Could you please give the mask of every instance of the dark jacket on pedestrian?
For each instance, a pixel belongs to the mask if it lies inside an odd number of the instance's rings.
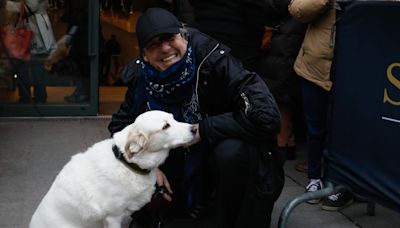
[[[306,25],[288,16],[280,24],[276,26],[271,40],[270,47],[266,50],[261,50],[260,63],[257,72],[267,84],[271,92],[279,103],[283,102],[286,103],[300,98],[299,79],[293,68],[294,63],[302,43],[306,29]]]
[[[263,1],[257,0],[190,0],[194,10],[195,18],[194,27],[220,41],[232,49],[232,55],[241,60],[247,69],[255,70],[257,63],[257,57],[261,43],[262,36],[264,31],[264,25],[269,21],[274,21],[282,17],[287,11],[290,0],[267,0]]]
[[[194,80],[200,111],[203,118],[199,123],[200,133],[202,142],[209,145],[213,145],[227,138],[236,138],[255,144],[254,149],[249,154],[254,162],[251,166],[252,177],[247,189],[245,199],[242,206],[242,210],[245,216],[239,219],[238,223],[243,222],[243,227],[247,221],[264,221],[271,212],[262,211],[266,204],[273,204],[282,190],[284,178],[282,164],[270,150],[273,144],[274,136],[279,129],[280,119],[277,105],[264,82],[257,74],[243,69],[240,62],[229,54],[229,48],[197,30],[189,29],[189,42],[193,48],[196,60],[197,82]],[[147,101],[144,92],[144,78],[141,72],[141,58],[128,63],[121,77],[129,86],[125,99],[118,112],[113,115],[109,128],[111,133],[117,132],[134,121],[137,116],[147,110]],[[250,227],[261,227],[261,224],[250,224]]]

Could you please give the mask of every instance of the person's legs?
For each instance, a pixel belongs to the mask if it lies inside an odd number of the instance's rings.
[[[278,197],[283,186],[283,170],[281,166],[282,162],[276,155],[274,156],[265,145],[253,145],[237,139],[226,139],[217,144],[213,149],[210,158],[210,168],[213,174],[208,176],[215,177],[216,195],[217,227],[222,228],[262,227],[269,227],[271,219],[271,215],[276,198]],[[282,179],[281,183],[278,179]]]
[[[218,219],[218,227],[223,228],[233,228],[240,209],[241,203],[247,186],[249,170],[248,151],[247,145],[241,141],[233,139],[228,139],[219,143],[213,148],[212,157],[213,161],[212,168],[215,172],[215,178],[217,194],[216,204]]]
[[[303,103],[305,120],[307,127],[308,138],[307,143],[307,155],[308,163],[307,174],[310,181],[306,188],[307,193],[317,191],[323,188],[322,177],[322,163],[323,151],[325,146],[327,114],[329,102],[329,92],[314,84],[306,80],[302,80]],[[312,204],[319,203],[321,199],[314,199],[307,202]]]
[[[279,134],[277,136],[277,144],[279,151],[283,152],[286,159],[289,160],[293,160],[296,158],[296,154],[295,149],[296,148],[295,137],[293,129],[292,114],[290,104],[279,103],[281,104],[278,104],[281,115],[281,126]]]
[[[75,80],[76,88],[72,95],[67,96],[64,98],[67,102],[74,103],[79,103],[88,102],[90,97],[89,98],[90,90],[90,62],[88,56],[79,55],[74,57],[74,60],[76,64],[76,66],[79,71],[79,76],[80,77]]]
[[[18,60],[13,60],[16,68],[17,80],[18,89],[19,97],[19,102],[22,103],[30,103],[32,98],[31,97],[31,93],[30,88],[31,82],[29,72],[29,62]]]
[[[323,152],[325,145],[327,114],[329,102],[329,92],[314,84],[303,79],[302,84],[304,104],[304,111],[305,119],[307,127],[308,135],[307,149],[308,165],[308,179],[321,179],[322,175],[321,166]]]
[[[34,89],[34,96],[35,102],[40,103],[46,103],[47,99],[46,84],[45,78],[46,78],[47,73],[44,69],[43,64],[44,58],[40,56],[36,56],[32,58],[31,63],[31,68],[32,78]]]

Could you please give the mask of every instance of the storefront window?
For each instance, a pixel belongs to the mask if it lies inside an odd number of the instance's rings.
[[[0,48],[0,116],[40,116],[63,115],[97,115],[97,107],[98,95],[97,91],[98,55],[98,44],[99,37],[92,34],[98,34],[98,4],[94,1],[78,1],[74,0],[66,1],[55,1],[39,0],[26,2],[25,7],[21,7],[22,1],[6,1],[6,7],[0,10],[0,24],[2,30]],[[21,32],[25,34],[32,34],[28,48],[23,55],[19,55],[14,45],[21,47],[23,43],[27,43],[29,39],[19,39],[12,33]],[[97,20],[90,20],[91,16]]]
[[[26,20],[22,20],[21,26],[41,25],[49,30],[43,34],[41,42],[37,42],[38,32],[34,30],[29,51],[31,57],[23,59],[10,55],[10,51],[1,38],[0,49],[0,116],[71,116],[110,115],[116,111],[124,98],[126,87],[119,78],[124,66],[139,54],[135,33],[136,20],[147,7],[161,7],[172,9],[169,1],[157,0],[141,0],[135,1],[125,0],[33,0],[27,2],[31,12]],[[3,0],[8,3],[6,8],[0,8],[0,26],[2,30],[1,37],[4,38],[4,28],[13,26],[17,22],[20,1]],[[48,48],[43,48],[38,51],[36,47],[46,47],[46,43]]]

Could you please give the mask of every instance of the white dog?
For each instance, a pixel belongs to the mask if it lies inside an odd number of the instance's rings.
[[[30,224],[29,228],[98,228],[102,227],[115,228],[120,228],[123,220],[133,212],[139,209],[151,200],[151,197],[155,190],[156,176],[154,169],[163,163],[167,157],[170,149],[189,143],[194,139],[195,131],[190,124],[183,123],[175,121],[172,115],[161,111],[149,111],[137,117],[134,123],[128,126],[121,131],[114,134],[113,138],[96,143],[85,152],[74,155],[59,173],[54,182],[33,215]]]

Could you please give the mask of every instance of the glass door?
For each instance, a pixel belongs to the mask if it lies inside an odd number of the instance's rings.
[[[48,1],[49,5],[36,7],[27,7],[27,12],[32,8],[38,8],[38,10],[29,14],[28,19],[21,22],[19,15],[21,15],[19,2],[15,1],[15,7],[0,10],[0,25],[3,30],[7,27],[10,31],[20,28],[31,28],[32,36],[28,56],[21,57],[15,54],[9,43],[10,39],[3,31],[1,35],[0,50],[0,116],[80,116],[97,115],[98,111],[99,37],[99,2],[95,0],[55,0]]]

